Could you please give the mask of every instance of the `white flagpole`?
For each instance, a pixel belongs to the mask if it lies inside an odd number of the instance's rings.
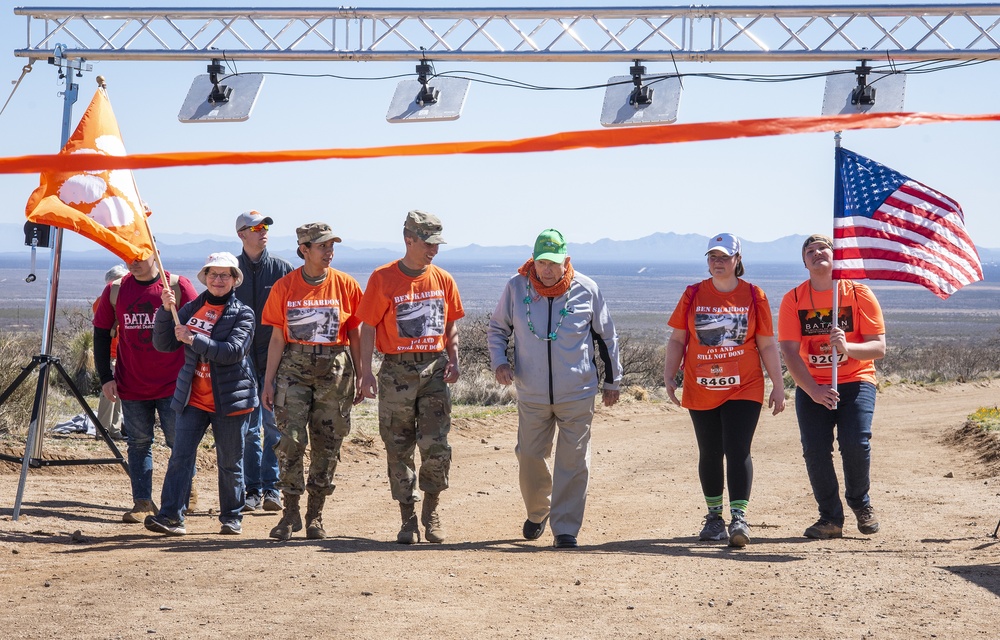
[[[833,287],[832,300],[831,321],[834,327],[839,327],[839,281],[835,279],[832,281]],[[838,366],[839,366],[837,349],[831,344],[831,362],[832,376],[831,385],[835,392],[838,388]],[[841,148],[841,131],[836,131],[834,136],[835,144],[835,148]],[[832,229],[831,238],[835,238],[835,229]],[[835,171],[837,170],[835,160]],[[838,197],[837,193],[834,198]]]

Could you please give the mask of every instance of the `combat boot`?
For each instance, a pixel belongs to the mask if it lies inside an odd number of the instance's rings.
[[[300,495],[284,493],[284,508],[282,518],[278,523],[270,532],[269,537],[283,541],[290,539],[292,533],[302,529],[302,521],[299,508]]]
[[[422,506],[421,521],[425,528],[425,538],[428,542],[437,543],[444,542],[446,535],[440,520],[437,510],[439,503],[440,493],[425,493]]]
[[[309,494],[307,501],[307,508],[305,516],[306,530],[306,535],[307,539],[325,539],[327,535],[323,526],[322,519],[322,512],[326,497],[325,495],[313,494]]]
[[[401,528],[397,535],[397,543],[404,544],[413,544],[420,541],[420,536],[417,518],[415,511],[415,505],[411,503],[400,503],[400,509],[402,524]]]

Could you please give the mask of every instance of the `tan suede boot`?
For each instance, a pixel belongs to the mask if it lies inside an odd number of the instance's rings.
[[[420,536],[414,504],[400,503],[400,510],[402,525],[400,530],[397,535],[397,542],[401,544],[413,544],[420,541]]]
[[[421,521],[425,528],[425,538],[428,542],[437,543],[445,542],[446,535],[440,520],[438,512],[440,493],[425,493],[422,506]]]
[[[282,518],[278,523],[270,532],[270,537],[280,540],[287,540],[291,538],[292,533],[302,529],[302,521],[299,508],[300,496],[286,493],[284,495],[284,508]]]
[[[325,503],[326,495],[308,494],[307,507],[305,518],[307,539],[325,539],[327,535],[323,526],[322,519],[322,511]]]

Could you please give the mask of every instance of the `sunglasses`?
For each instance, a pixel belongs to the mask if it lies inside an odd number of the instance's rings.
[[[270,227],[266,224],[261,224],[245,227],[241,230],[247,230],[253,232],[267,231]]]

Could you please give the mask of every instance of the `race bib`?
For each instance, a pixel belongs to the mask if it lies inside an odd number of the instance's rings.
[[[834,362],[834,358],[829,342],[818,345],[819,353],[808,353],[808,365],[815,368],[832,368]],[[847,361],[847,357],[845,353],[839,352],[836,355],[836,361],[838,365]],[[810,345],[811,348],[816,348],[816,345]]]
[[[699,364],[696,368],[696,383],[700,386],[709,389],[723,390],[740,386],[739,364],[735,362],[728,362],[726,363],[713,363]]]

